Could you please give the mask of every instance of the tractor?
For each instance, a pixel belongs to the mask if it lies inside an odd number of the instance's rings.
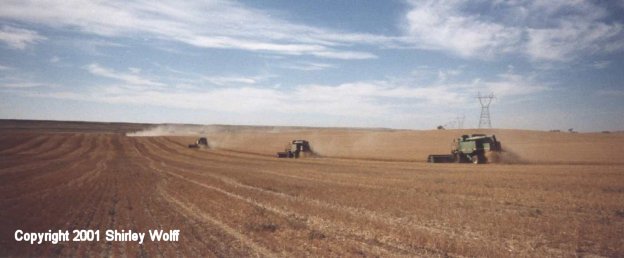
[[[490,136],[483,134],[473,134],[471,135],[463,135],[459,138],[455,139],[452,146],[451,154],[443,155],[429,155],[427,161],[431,163],[470,163],[479,164],[491,162],[488,158],[489,154],[493,152],[501,152],[502,148],[501,143],[497,140],[495,135]]]

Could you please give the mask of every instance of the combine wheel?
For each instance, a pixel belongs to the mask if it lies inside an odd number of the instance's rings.
[[[471,157],[473,165],[474,164],[479,164],[481,163],[481,159],[479,155],[475,155]]]
[[[455,153],[453,158],[455,163],[461,163],[462,161],[462,155],[458,153]]]

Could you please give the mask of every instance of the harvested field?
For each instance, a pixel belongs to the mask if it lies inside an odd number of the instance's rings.
[[[429,153],[448,154],[452,138],[470,131],[416,131],[317,129],[274,129],[246,127],[205,132],[212,149],[190,149],[186,147],[196,139],[192,136],[127,137],[125,133],[145,126],[85,123],[68,126],[61,122],[21,125],[19,121],[9,121],[0,126],[0,236],[0,256],[277,256],[281,257],[324,256],[560,256],[598,255],[616,257],[624,255],[624,134],[575,134],[512,130],[484,131],[496,135],[514,156],[512,164],[428,164],[423,161]],[[179,242],[77,242],[32,244],[13,240],[16,229],[32,232],[80,229],[113,229],[146,232],[150,229],[179,229],[181,233]],[[295,160],[273,158],[274,154],[295,138],[307,139],[320,157]]]

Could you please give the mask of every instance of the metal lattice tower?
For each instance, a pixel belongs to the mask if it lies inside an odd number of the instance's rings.
[[[481,105],[481,112],[480,117],[479,124],[478,128],[492,128],[490,116],[489,107],[494,97],[493,92],[488,95],[481,95],[479,91],[477,98],[478,98]]]
[[[456,117],[457,125],[457,129],[463,129],[465,119],[465,115],[461,115],[463,116],[458,116]]]

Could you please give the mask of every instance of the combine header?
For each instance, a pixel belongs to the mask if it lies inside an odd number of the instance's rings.
[[[487,163],[488,159],[487,157],[490,152],[501,152],[502,150],[501,143],[496,139],[495,135],[489,136],[482,134],[474,134],[470,135],[463,135],[453,141],[453,147],[450,155],[428,155],[427,161],[431,163],[467,163],[471,162],[475,164]]]
[[[311,153],[311,149],[308,141],[304,140],[293,140],[292,142],[287,145],[284,152],[278,152],[277,155],[278,158],[298,158],[304,153]]]

